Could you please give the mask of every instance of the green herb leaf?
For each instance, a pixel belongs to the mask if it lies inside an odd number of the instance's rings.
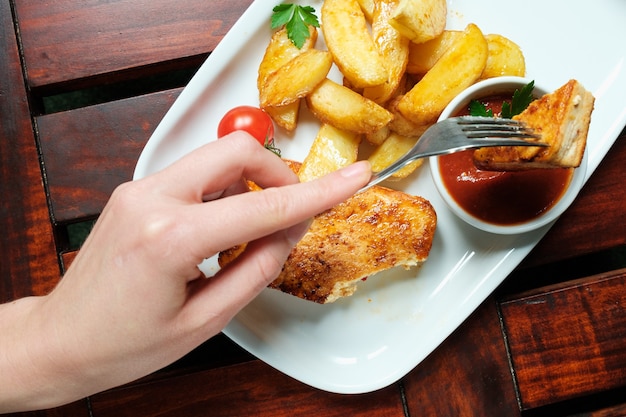
[[[487,109],[485,105],[481,102],[477,100],[471,100],[469,107],[470,115],[472,116],[489,117],[493,117],[493,113],[492,109]]]
[[[509,104],[508,102],[503,103],[501,115],[502,118],[511,118],[514,116],[523,112],[534,99],[532,94],[534,87],[534,81],[531,81],[520,90],[515,89],[512,100]]]
[[[315,14],[315,9],[310,6],[303,6],[292,4],[281,4],[273,7],[273,14],[271,18],[271,29],[277,29],[285,25],[288,37],[299,50],[310,35],[309,25],[316,27],[320,26],[317,16]]]
[[[533,95],[534,81],[531,81],[520,90],[516,89],[514,93],[511,101],[503,101],[500,117],[509,119],[525,110],[534,99]],[[469,105],[469,112],[471,116],[494,117],[492,109],[487,109],[484,103],[477,100],[472,100]]]

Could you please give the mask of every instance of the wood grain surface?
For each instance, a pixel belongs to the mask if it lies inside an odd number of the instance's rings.
[[[376,392],[360,395],[339,395],[317,390],[290,378],[249,355],[223,335],[216,336],[173,365],[137,381],[62,407],[15,415],[32,417],[181,416],[379,416],[402,417],[431,416],[609,417],[626,415],[626,271],[607,264],[593,266],[602,274],[571,271],[585,256],[626,246],[625,129],[587,184],[577,200],[504,284],[420,365],[398,382]],[[182,88],[155,89],[149,95],[124,90],[120,96],[108,95],[106,100],[56,112],[45,111],[42,102],[51,95],[80,93],[89,88],[107,89],[171,74],[177,70],[195,71],[252,0],[187,0],[181,3],[162,0],[13,0],[0,3],[0,251],[0,302],[50,291],[77,253],[66,248],[66,224],[97,218],[114,187],[131,179],[137,157],[156,126]]]
[[[501,305],[503,322],[523,408],[532,408],[609,390],[626,385],[626,293],[626,269],[585,278],[518,295]]]
[[[70,222],[86,218],[95,217],[100,213],[112,192],[119,184],[131,180],[136,162],[145,144],[163,116],[172,105],[180,90],[172,90],[41,116],[36,119],[40,138],[43,165],[50,197],[51,213],[55,222]]]
[[[123,0],[95,1],[59,0],[43,4],[38,0],[18,0],[14,3],[20,26],[29,85],[33,88],[45,87],[49,89],[60,84],[84,85],[95,80],[106,82],[116,79],[134,77],[151,72],[161,72],[188,65],[197,65],[211,51],[250,4],[252,0],[233,0],[223,1],[189,0],[182,2],[166,0]]]
[[[60,271],[55,250],[54,241],[38,159],[38,155],[18,49],[9,2],[0,2],[0,108],[0,232],[2,236],[0,240],[0,252],[3,258],[0,262],[0,303],[28,295],[47,293],[58,281]]]

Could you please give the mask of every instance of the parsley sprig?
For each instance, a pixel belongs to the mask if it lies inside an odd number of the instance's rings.
[[[302,6],[294,4],[281,4],[273,7],[273,14],[271,18],[271,29],[277,29],[285,25],[288,37],[299,50],[310,35],[309,26],[320,27],[319,21],[315,13],[315,9],[310,6]]]
[[[503,102],[500,117],[509,119],[525,110],[534,99],[533,95],[534,81],[531,81],[520,90],[516,89],[510,102],[506,101]],[[475,116],[494,117],[492,109],[487,109],[483,103],[477,100],[472,100],[469,105],[470,115]]]

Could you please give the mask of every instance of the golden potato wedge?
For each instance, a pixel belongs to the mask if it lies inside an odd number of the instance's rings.
[[[421,79],[417,84],[399,100],[397,108],[402,115],[415,124],[424,125],[435,122],[448,103],[463,90],[471,85],[481,76],[486,64],[488,53],[487,43],[480,29],[474,24],[469,24],[463,32],[432,68]]]
[[[394,118],[388,110],[348,88],[327,78],[318,85],[306,98],[307,105],[313,114],[321,121],[332,125],[339,129],[357,133],[372,133],[380,129],[389,123]]]
[[[332,55],[327,51],[323,51],[316,49],[310,49],[295,57],[276,71],[269,75],[260,93],[260,103],[262,108],[287,105],[307,95],[322,81],[326,78],[333,62]]]
[[[439,59],[452,44],[458,36],[462,35],[462,31],[446,30],[441,34],[432,40],[418,44],[410,41],[409,48],[409,53],[406,72],[411,74],[422,75],[429,71]]]
[[[366,140],[371,144],[377,146],[383,143],[387,138],[391,132],[388,124],[380,129],[374,132],[370,133],[364,135]]]
[[[303,46],[299,49],[288,39],[287,30],[283,28],[275,32],[271,38],[258,69],[257,86],[260,92],[263,88],[268,77],[291,60],[302,53],[314,47],[318,36],[317,28],[313,26],[309,26],[310,36],[305,42]]]
[[[333,55],[335,63],[345,77],[349,80],[351,85],[360,88],[382,84],[387,80],[387,72],[385,68],[383,58],[378,51],[370,35],[365,17],[357,0],[325,0],[321,8],[322,30],[328,49]]]
[[[379,172],[386,168],[393,163],[411,149],[415,144],[419,138],[400,135],[392,132],[386,140],[372,152],[368,159],[372,167],[372,172]],[[393,174],[392,177],[399,178],[404,178],[411,174],[416,169],[423,164],[424,159],[420,159],[410,163]]]
[[[388,124],[389,131],[405,136],[419,136],[427,130],[433,124],[421,125],[417,125],[404,117],[399,113],[394,113],[393,120]]]
[[[269,107],[262,108],[272,119],[277,125],[290,132],[294,131],[297,126],[300,106],[301,104],[301,99],[283,106]]]
[[[355,133],[341,130],[334,127],[328,124],[322,124],[314,141],[298,172],[298,176],[301,182],[306,182],[325,175],[353,163],[357,160],[358,150],[360,142],[360,135]]]
[[[488,47],[488,55],[486,65],[480,78],[483,79],[506,75],[513,76],[524,76],[526,72],[525,59],[521,48],[511,40],[499,34],[487,34],[485,37]]]
[[[400,0],[399,3],[391,17],[389,23],[397,29],[401,33],[415,43],[422,43],[430,40],[441,34],[445,29],[447,14],[447,4],[446,0]]]
[[[264,88],[267,78],[274,72],[298,55],[310,49],[314,46],[318,36],[318,30],[313,26],[309,26],[310,36],[305,42],[300,50],[288,39],[287,32],[285,28],[280,29],[273,34],[267,47],[263,58],[258,68],[257,86],[260,94]],[[300,99],[296,102],[283,106],[264,109],[272,118],[277,125],[289,131],[293,131],[297,126],[300,104]]]
[[[393,120],[388,125],[389,131],[394,132],[402,136],[417,137],[421,136],[432,124],[418,125],[405,118],[398,110],[398,104],[402,98],[402,96],[398,96],[388,103],[387,108],[394,116]]]
[[[379,52],[384,59],[384,64],[387,74],[387,79],[384,83],[377,86],[369,87],[364,88],[363,93],[364,96],[382,105],[390,99],[398,87],[404,74],[408,60],[409,50],[409,40],[389,24],[389,19],[396,7],[399,0],[376,0],[375,5],[372,23],[372,37]]]
[[[418,137],[426,131],[433,123],[419,125],[412,122],[399,113],[394,113],[394,119],[390,122],[388,126],[390,131],[404,136],[414,137]]]
[[[375,0],[357,0],[364,14],[367,21],[371,23],[373,17],[375,4]]]

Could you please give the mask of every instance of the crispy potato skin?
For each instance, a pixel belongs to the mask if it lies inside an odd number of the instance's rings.
[[[329,79],[324,79],[306,98],[307,106],[320,121],[334,126],[339,129],[364,134],[375,132],[385,126],[393,119],[393,115],[383,107],[352,90]]]
[[[372,100],[379,104],[384,105],[394,94],[398,88],[401,82],[407,66],[409,53],[409,40],[405,37],[395,28],[389,24],[389,20],[397,5],[399,0],[379,0],[375,2],[374,13],[372,19],[372,36],[375,44],[380,54],[384,59],[384,65],[387,72],[387,78],[385,82],[377,86],[363,88],[363,96]]]
[[[288,39],[286,29],[283,28],[275,32],[272,36],[259,66],[257,80],[257,87],[260,96],[263,95],[267,80],[271,75],[285,65],[292,59],[301,54],[314,47],[319,33],[315,27],[309,26],[310,36],[305,42],[300,50]],[[295,130],[297,124],[301,100],[298,100],[291,103],[281,106],[261,108],[266,111],[277,125],[289,131]]]
[[[409,54],[406,71],[411,74],[415,74],[421,76],[428,72],[462,33],[462,31],[446,30],[437,37],[429,41],[422,43],[409,42]]]
[[[371,164],[373,172],[379,172],[386,168],[410,150],[415,145],[419,138],[418,136],[405,136],[395,133],[391,133],[385,141],[372,152],[368,159]],[[418,159],[392,174],[392,178],[405,178],[423,164],[424,159]]]
[[[371,23],[373,17],[375,6],[375,0],[357,0],[362,10],[367,21]]]
[[[314,141],[298,172],[299,182],[306,182],[325,175],[351,164],[357,160],[359,145],[361,141],[361,135],[351,132],[338,129],[328,124],[322,124]]]
[[[321,9],[322,25],[322,31],[329,50],[334,57],[334,61],[343,74],[350,82],[354,86],[358,88],[370,87],[382,84],[387,81],[387,74],[383,58],[376,47],[369,32],[365,16],[356,0],[325,0]]]
[[[270,40],[258,69],[257,83],[257,87],[260,92],[264,88],[267,78],[273,73],[297,56],[314,47],[317,40],[318,34],[317,28],[309,25],[310,37],[306,40],[301,49],[299,49],[288,39],[287,32],[285,28],[275,31]]]
[[[487,34],[485,37],[488,47],[488,56],[486,64],[480,78],[484,79],[502,76],[524,76],[526,72],[525,58],[521,49],[518,45],[509,39],[499,34]]]
[[[484,69],[487,61],[488,51],[487,43],[480,29],[475,24],[469,24],[463,32],[436,63],[399,102],[397,107],[400,113],[409,120],[417,125],[426,125],[435,122],[445,107],[455,96],[478,80]]]
[[[331,67],[333,61],[332,56],[329,52],[315,49],[309,49],[296,56],[267,77],[263,88],[260,93],[260,102],[262,108],[282,106],[290,104],[308,95],[319,83],[325,79]]]

